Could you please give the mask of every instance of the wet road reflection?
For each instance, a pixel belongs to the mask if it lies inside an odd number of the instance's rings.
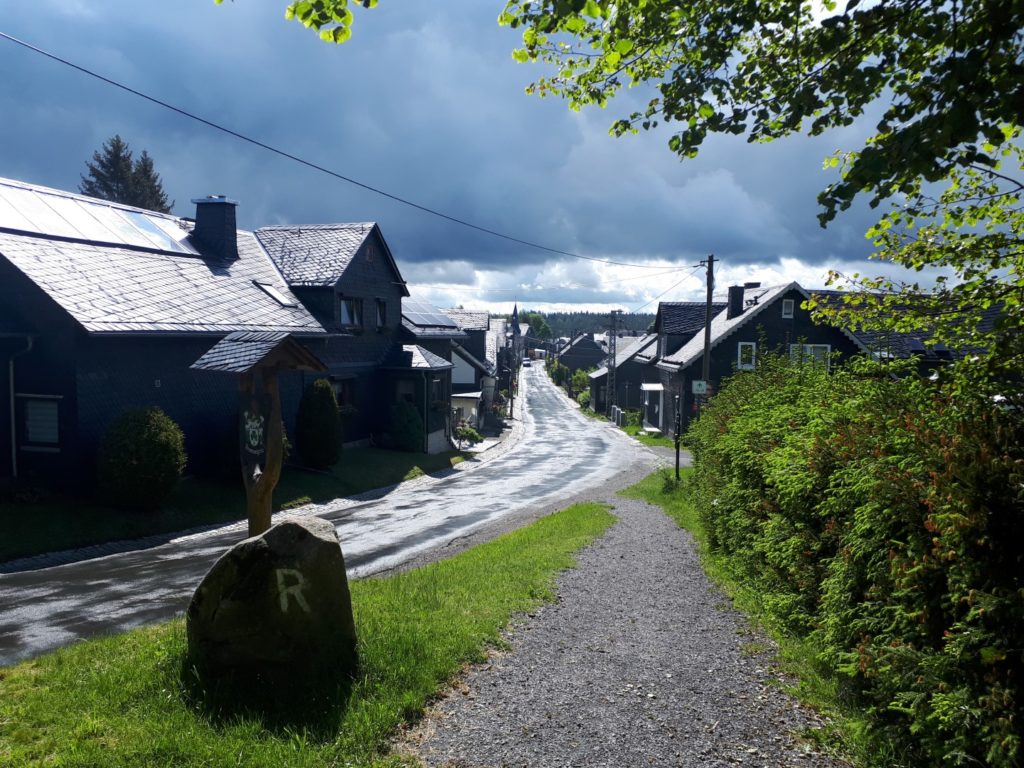
[[[357,577],[393,567],[417,554],[456,539],[475,528],[523,507],[550,504],[576,495],[634,461],[646,461],[644,449],[607,424],[589,419],[571,407],[539,368],[523,368],[526,407],[521,409],[523,436],[512,449],[468,472],[460,472],[439,480],[402,486],[377,500],[324,516],[337,524],[350,574]],[[40,570],[0,575],[0,665],[12,663],[79,639],[123,630],[171,617],[184,611],[196,585],[218,556],[245,535],[237,528],[184,538],[158,547]]]

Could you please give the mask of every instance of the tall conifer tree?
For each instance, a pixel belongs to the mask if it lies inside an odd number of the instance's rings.
[[[118,134],[103,144],[102,149],[93,153],[92,161],[87,161],[88,176],[82,176],[79,190],[86,195],[164,213],[170,213],[174,202],[168,203],[159,175],[155,170],[152,159],[144,149],[138,160],[134,159],[130,147]]]

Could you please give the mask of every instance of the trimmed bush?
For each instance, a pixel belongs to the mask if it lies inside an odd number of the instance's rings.
[[[424,434],[422,416],[413,404],[404,399],[392,405],[390,413],[391,421],[391,434],[394,445],[400,450],[411,452],[423,452]]]
[[[111,425],[100,444],[97,463],[99,494],[107,501],[122,508],[155,511],[171,492],[181,477],[187,461],[184,445],[184,436],[178,425],[158,407],[136,407],[125,410]]]
[[[582,408],[589,408],[591,400],[591,394],[589,389],[585,389],[577,395],[577,401]]]
[[[340,457],[342,442],[342,429],[336,397],[329,381],[321,378],[314,381],[306,388],[301,399],[297,413],[296,434],[297,446],[300,458],[305,465],[313,469],[324,470],[334,465]]]
[[[466,442],[472,445],[480,442],[484,439],[477,430],[465,423],[461,423],[456,429],[455,434],[456,438],[462,442]]]

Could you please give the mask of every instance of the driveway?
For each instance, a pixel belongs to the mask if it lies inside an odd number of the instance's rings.
[[[354,504],[349,500],[317,507],[312,511],[336,524],[351,577],[359,577],[431,558],[431,553],[453,551],[453,543],[475,541],[583,497],[588,487],[605,484],[610,478],[656,465],[654,454],[605,422],[584,417],[550,382],[541,368],[524,368],[522,380],[525,404],[518,398],[513,439],[487,453],[464,470],[439,478],[424,478],[401,485],[372,501]],[[0,575],[0,665],[6,665],[82,639],[164,620],[183,612],[198,582],[221,553],[246,535],[242,526],[237,525],[209,532],[186,535],[162,545],[49,568]]]

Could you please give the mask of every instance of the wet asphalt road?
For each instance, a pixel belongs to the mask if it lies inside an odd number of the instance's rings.
[[[574,409],[537,367],[522,369],[526,404],[517,403],[517,440],[513,447],[481,462],[479,466],[438,479],[424,479],[401,485],[375,501],[316,511],[337,525],[350,575],[357,577],[393,568],[527,507],[551,507],[564,498],[568,502],[627,466],[652,463],[653,454],[603,421],[590,420]],[[238,525],[225,529],[186,536],[157,547],[31,571],[0,574],[0,667],[81,639],[125,630],[182,614],[199,580],[222,553],[245,535]]]

